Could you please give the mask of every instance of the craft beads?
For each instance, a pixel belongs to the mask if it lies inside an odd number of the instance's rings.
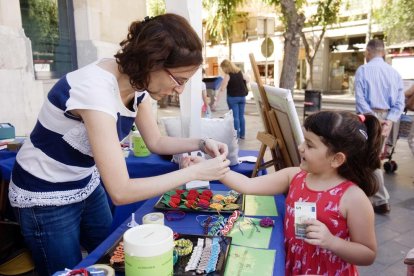
[[[193,244],[190,240],[186,239],[179,239],[174,242],[175,244],[175,248],[179,256],[185,256],[191,253],[193,249]]]
[[[274,226],[274,223],[272,219],[268,217],[261,219],[260,222],[260,226],[263,227],[270,227]]]
[[[185,271],[195,270],[196,269],[201,258],[202,253],[204,244],[204,239],[199,238],[196,247],[194,247],[193,252],[187,265],[185,268]]]
[[[216,238],[213,238],[211,249],[211,255],[207,266],[205,270],[207,274],[216,270],[216,266],[218,258],[220,251],[220,247],[219,240],[216,236]]]
[[[220,233],[224,236],[225,236],[230,232],[233,227],[235,222],[236,222],[240,215],[240,211],[237,210],[236,209],[228,219],[226,223],[226,224],[223,229],[221,229]]]
[[[205,246],[202,252],[201,258],[197,267],[197,273],[199,274],[204,273],[204,272],[206,269],[210,259],[211,253],[212,241],[210,238],[206,238],[205,242]]]

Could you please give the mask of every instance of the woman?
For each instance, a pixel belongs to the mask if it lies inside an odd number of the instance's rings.
[[[38,275],[49,275],[57,271],[75,266],[81,259],[81,246],[90,252],[106,238],[112,219],[104,189],[100,183],[100,178],[114,204],[120,205],[151,198],[195,179],[208,180],[218,179],[228,171],[227,145],[208,139],[173,138],[161,136],[147,96],[157,100],[174,93],[182,94],[186,81],[199,69],[202,62],[202,42],[185,19],[177,15],[166,14],[131,23],[127,38],[120,43],[121,47],[114,59],[103,59],[66,75],[51,89],[39,115],[36,126],[18,154],[9,189],[9,197],[27,244],[32,252]],[[216,157],[204,165],[184,169],[163,175],[138,179],[130,179],[119,142],[128,134],[134,121],[137,126],[149,150],[158,154],[173,154],[201,150]]]
[[[227,102],[229,109],[231,109],[233,113],[234,123],[234,127],[237,132],[237,137],[241,139],[245,139],[245,121],[244,114],[246,99],[244,98],[248,95],[248,90],[246,84],[248,79],[235,64],[230,61],[226,59],[221,62],[220,66],[224,74],[223,80],[219,89],[217,97],[215,104],[218,102],[221,95],[227,88]]]

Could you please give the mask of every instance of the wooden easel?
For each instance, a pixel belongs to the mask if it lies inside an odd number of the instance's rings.
[[[265,130],[264,132],[258,131],[257,138],[261,143],[261,145],[255,167],[252,173],[252,177],[257,176],[258,172],[273,165],[276,171],[292,165],[292,161],[286,148],[282,132],[275,113],[272,109],[268,101],[263,85],[259,72],[258,67],[252,52],[249,56],[256,82],[258,86],[261,99],[259,109],[261,113]],[[269,148],[273,159],[263,162],[266,149]]]

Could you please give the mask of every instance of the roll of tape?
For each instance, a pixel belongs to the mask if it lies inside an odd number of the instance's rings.
[[[152,213],[149,213],[144,216],[142,220],[143,220],[143,224],[159,224],[164,225],[164,214],[160,212],[156,212]]]

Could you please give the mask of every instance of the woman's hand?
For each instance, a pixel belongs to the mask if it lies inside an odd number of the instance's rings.
[[[228,148],[227,144],[211,139],[205,139],[204,147],[200,149],[204,152],[212,157],[216,157],[222,155],[225,157],[228,155]]]
[[[330,249],[331,245],[334,241],[335,237],[329,230],[326,225],[318,220],[314,219],[313,219],[308,220],[305,221],[305,224],[309,225],[306,228],[306,235],[305,242],[306,242],[312,245],[316,245],[321,247],[325,249]]]
[[[220,179],[230,170],[229,165],[230,165],[230,161],[226,159],[226,155],[220,155],[212,159],[207,160],[203,162],[199,162],[199,159],[193,159],[194,162],[187,169],[192,171],[195,175],[194,174],[195,179],[200,180],[216,180]]]

